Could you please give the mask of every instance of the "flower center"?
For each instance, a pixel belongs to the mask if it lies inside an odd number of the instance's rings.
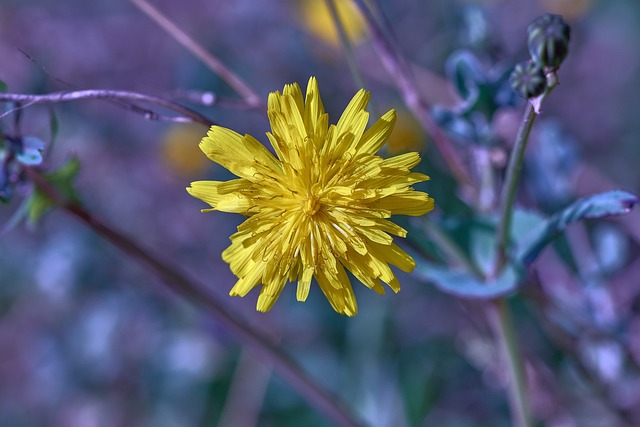
[[[303,210],[306,215],[310,217],[312,216],[320,209],[321,205],[315,195],[309,195],[305,201],[304,200]]]

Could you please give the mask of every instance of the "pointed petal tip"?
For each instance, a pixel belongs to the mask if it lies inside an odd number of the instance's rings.
[[[260,312],[265,313],[269,311],[272,307],[276,300],[279,295],[271,295],[261,292],[256,303],[256,310]],[[263,290],[265,289],[263,286]]]

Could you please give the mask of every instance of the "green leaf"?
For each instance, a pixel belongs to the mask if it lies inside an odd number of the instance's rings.
[[[627,214],[639,200],[637,196],[628,192],[617,190],[598,194],[580,199],[540,224],[518,242],[516,260],[525,265],[531,263],[539,254],[545,246],[549,243],[570,224],[585,219],[592,219]]]
[[[46,181],[59,191],[62,196],[67,200],[71,202],[79,202],[79,198],[73,186],[73,182],[80,169],[80,162],[76,157],[72,157],[58,169],[52,172],[43,175]],[[55,207],[55,203],[51,200],[39,189],[35,188],[28,200],[28,219],[30,223],[36,224],[43,215]]]
[[[451,269],[424,261],[419,263],[414,271],[417,276],[432,283],[442,291],[451,294],[462,297],[471,298],[493,298],[514,292],[521,282],[522,272],[517,270],[511,266],[504,269],[501,275],[494,280],[484,281],[463,270],[457,269]]]
[[[536,213],[519,209],[515,209],[512,222],[511,239],[516,248],[516,255],[497,278],[486,281],[479,277],[463,269],[442,266],[415,256],[417,263],[415,274],[419,277],[432,283],[441,290],[447,293],[462,297],[473,298],[493,298],[514,292],[521,285],[526,265],[533,261],[544,247],[570,224],[585,219],[600,218],[628,213],[639,200],[637,196],[623,191],[612,191],[580,199],[550,218],[545,218]],[[485,275],[490,276],[495,258],[495,228],[497,220],[496,216],[477,216],[467,222],[469,239],[468,244],[471,259]]]
[[[485,275],[490,275],[494,267],[496,245],[495,241],[498,218],[495,214],[488,216],[476,216],[469,231],[469,239],[470,255],[474,263],[483,271]],[[516,208],[513,213],[511,233],[511,241],[517,241],[519,236],[524,236],[531,230],[544,223],[545,218],[534,212],[522,209]]]
[[[521,279],[525,271],[517,265],[508,265],[498,277],[486,281],[471,272],[461,268],[448,268],[420,258],[420,256],[414,256],[418,262],[415,272],[417,276],[432,283],[443,292],[462,297],[471,298],[493,298],[512,293],[522,284]],[[497,218],[495,215],[480,215],[463,222],[468,229],[468,242],[460,247],[469,247],[469,255],[472,261],[480,270],[482,275],[489,276],[494,268],[495,254],[495,238]],[[531,212],[517,209],[514,213],[513,220],[513,235],[517,235],[525,230],[530,230],[532,225],[541,223],[543,219],[538,215]]]

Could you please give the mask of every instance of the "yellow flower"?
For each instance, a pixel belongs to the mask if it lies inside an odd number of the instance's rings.
[[[208,166],[207,161],[202,154],[195,143],[201,139],[202,129],[200,125],[190,124],[180,124],[171,128],[164,137],[161,152],[165,165],[178,175],[189,176],[204,171]]]
[[[229,294],[233,296],[244,296],[254,287],[262,285],[257,304],[258,311],[269,311],[288,281],[297,281],[297,300],[306,301],[313,276],[336,312],[352,316],[357,313],[356,301],[346,270],[367,286],[380,294],[384,293],[383,282],[397,292],[400,286],[390,264],[409,273],[415,266],[414,260],[394,243],[391,235],[405,237],[407,231],[387,219],[394,214],[421,215],[433,210],[434,201],[424,192],[415,191],[410,185],[430,179],[427,175],[409,171],[420,162],[419,153],[412,152],[385,159],[375,154],[390,136],[396,117],[395,110],[390,110],[365,132],[369,115],[365,110],[370,94],[362,89],[354,96],[336,125],[329,126],[315,78],[309,80],[305,100],[298,84],[285,85],[283,93],[273,92],[268,97],[268,114],[273,132],[267,134],[276,156],[250,135],[243,136],[226,128],[213,126],[200,144],[202,152],[240,178],[228,181],[194,181],[186,191],[207,203],[215,210],[242,214],[248,217],[231,237],[231,245],[221,255],[239,279]]]

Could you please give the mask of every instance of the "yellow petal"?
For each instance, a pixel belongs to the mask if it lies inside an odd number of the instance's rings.
[[[278,298],[284,287],[287,279],[283,277],[278,280],[271,282],[267,285],[263,286],[257,301],[256,310],[263,312],[269,311]]]
[[[390,245],[393,241],[392,237],[383,231],[380,230],[373,227],[361,227],[357,228],[358,232],[371,241],[383,245]]]
[[[192,183],[186,189],[189,194],[203,201],[211,206],[215,208],[222,196],[218,192],[218,186],[224,182],[217,181],[197,181]]]
[[[206,137],[203,138],[200,144],[200,148],[210,159],[219,164],[238,176],[248,178],[252,177],[257,172],[253,166],[255,161],[259,161],[265,164],[275,165],[277,162],[271,153],[260,143],[252,137],[248,135],[244,137],[234,131],[218,126],[212,126]]]
[[[381,166],[384,170],[384,168],[400,169],[400,170],[407,171],[418,164],[420,161],[420,157],[419,153],[415,152],[410,152],[402,154],[384,160]]]
[[[247,181],[243,179],[238,179],[225,182],[213,181],[198,181],[191,183],[191,187],[187,187],[187,191],[193,196],[200,199],[209,204],[216,210],[227,212],[245,214],[252,205],[251,199],[238,191],[247,187]]]
[[[404,272],[410,272],[415,268],[416,264],[412,257],[394,243],[390,244],[392,245],[385,246],[374,243],[369,246],[374,257],[378,257],[379,259],[383,259],[387,262],[397,267]]]
[[[319,120],[324,114],[324,109],[319,90],[317,81],[315,77],[311,77],[309,80],[306,91],[304,117],[304,121],[307,126],[307,131],[311,134],[315,133]]]
[[[264,267],[261,263],[255,263],[252,267],[248,269],[248,273],[240,278],[239,279],[231,290],[229,294],[231,296],[244,296],[252,289],[260,283],[262,274]]]
[[[359,151],[369,154],[375,154],[385,143],[388,139],[392,131],[397,118],[397,114],[395,110],[390,110],[377,120],[363,135],[360,142]]]
[[[314,270],[313,267],[306,267],[303,272],[302,276],[298,282],[297,291],[297,301],[306,301],[310,290],[311,280],[312,279]]]
[[[402,215],[419,216],[427,213],[433,210],[434,206],[434,199],[430,198],[427,193],[415,191],[409,191],[402,194],[394,195],[380,199],[373,203],[372,205],[379,209],[388,210],[394,215]]]
[[[338,267],[334,275],[324,269],[317,272],[316,278],[321,289],[335,311],[348,316],[355,316],[357,313],[357,306],[355,296],[347,275],[342,266],[338,264]],[[333,282],[337,282],[340,286],[335,286]]]
[[[362,119],[362,114],[368,103],[370,97],[370,93],[361,88],[348,104],[340,118],[336,126],[336,134],[339,136],[358,126],[358,124]]]
[[[296,107],[299,114],[302,114],[304,111],[304,103],[300,86],[296,83],[292,83],[294,84],[289,84],[285,85],[283,92],[283,97],[291,97],[294,101]]]

